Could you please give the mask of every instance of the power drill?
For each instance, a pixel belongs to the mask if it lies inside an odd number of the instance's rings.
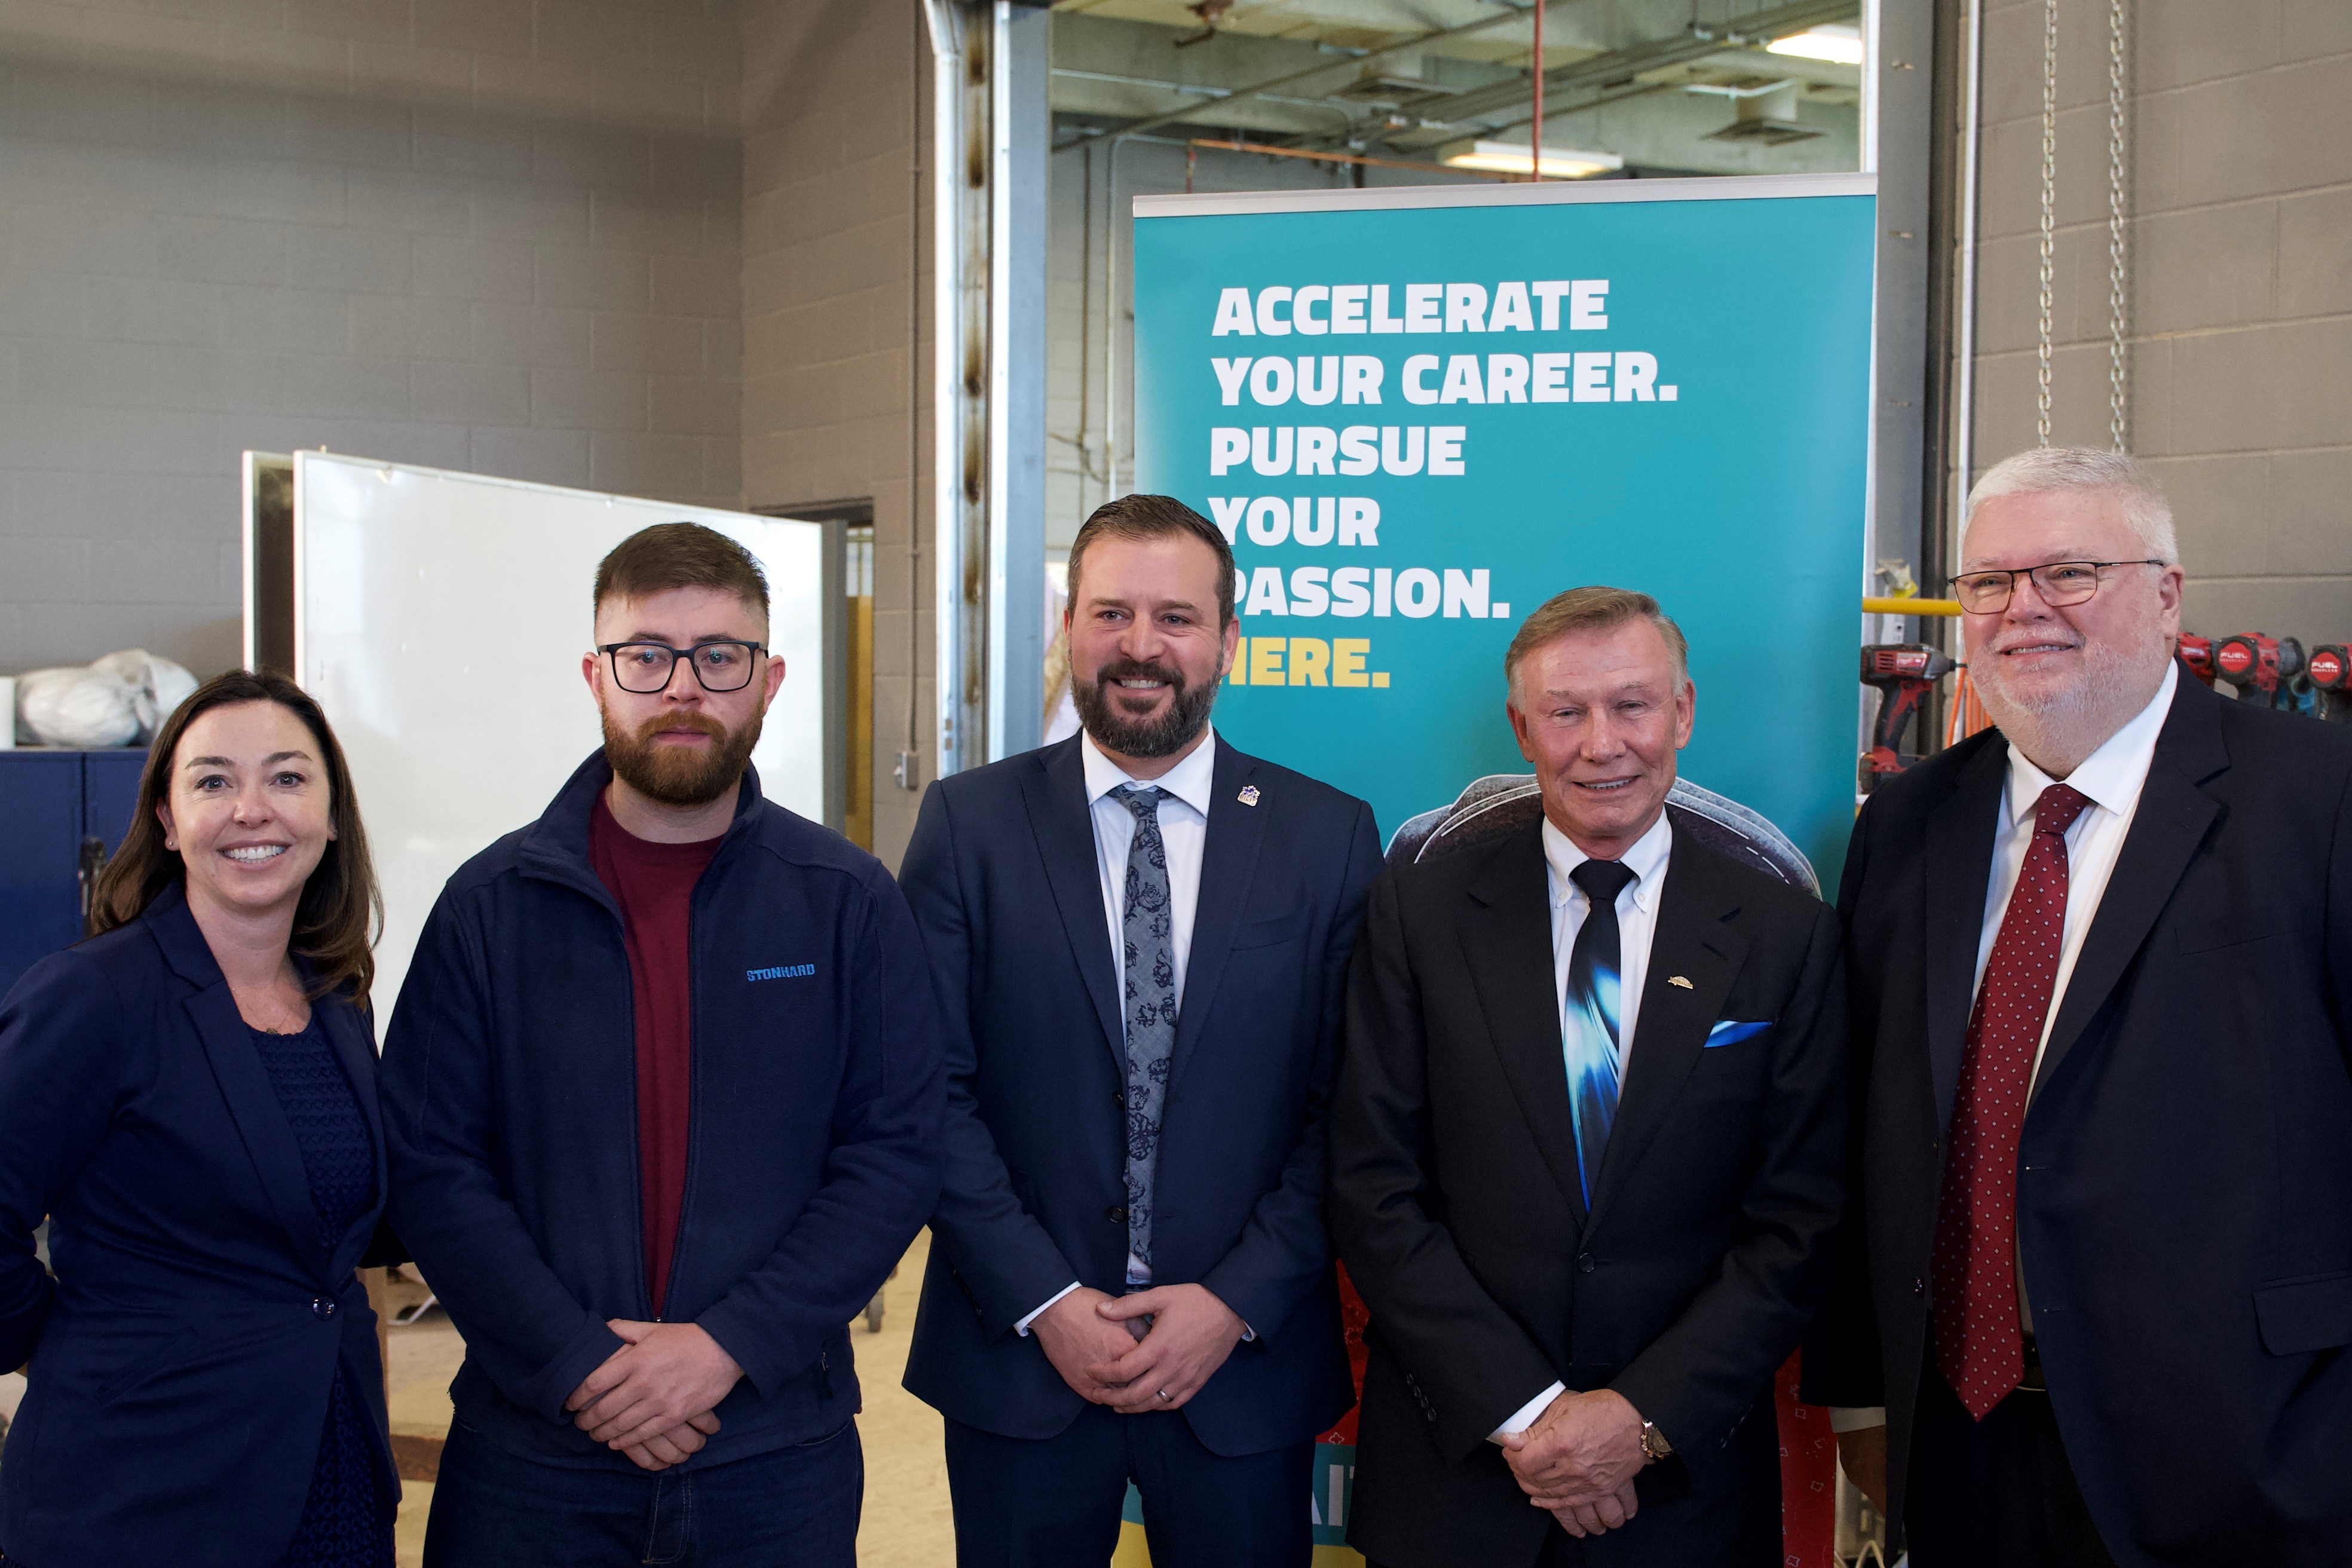
[[[2237,689],[2239,700],[2273,710],[2292,712],[2298,708],[2294,679],[2304,673],[2305,659],[2302,645],[2293,637],[2274,639],[2262,633],[2229,636],[2214,646],[2213,661],[2221,679]]]
[[[2210,638],[2183,632],[2179,637],[2177,650],[2179,661],[2187,672],[2210,689],[2215,683],[2214,646]]]
[[[2310,650],[2306,664],[2307,679],[2319,695],[2321,716],[2329,721],[2352,724],[2352,649],[2344,645],[2320,645]]]
[[[1920,714],[1937,681],[1958,667],[1953,659],[1929,646],[1918,644],[1864,645],[1861,650],[1860,680],[1881,693],[1871,751],[1860,761],[1859,786],[1868,794],[1882,777],[1904,771],[1920,761],[1920,752],[1901,750],[1903,736],[1915,715]]]

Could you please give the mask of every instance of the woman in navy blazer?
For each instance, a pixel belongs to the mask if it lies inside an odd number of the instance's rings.
[[[398,1481],[391,1462],[374,1319],[354,1271],[377,1231],[385,1184],[367,997],[380,906],[343,757],[317,704],[283,677],[231,672],[198,689],[166,722],[151,753],[131,831],[97,889],[90,940],[37,963],[0,1002],[0,1369],[28,1363],[29,1387],[0,1465],[0,1565],[37,1568],[170,1563],[184,1568],[389,1568]],[[54,1279],[37,1261],[33,1232],[47,1215]]]

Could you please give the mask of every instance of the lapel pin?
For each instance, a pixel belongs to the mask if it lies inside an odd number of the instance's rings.
[[[1243,787],[1239,792],[1237,797],[1240,804],[1250,806],[1255,806],[1260,799],[1260,791],[1254,784]]]
[[[1668,983],[1672,985],[1687,990],[1695,989],[1692,982],[1686,977],[1680,975],[1674,975],[1669,977]]]

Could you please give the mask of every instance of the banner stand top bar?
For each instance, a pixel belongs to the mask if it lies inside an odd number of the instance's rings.
[[[1527,183],[1500,184],[1429,185],[1136,195],[1133,199],[1134,218],[1344,211],[1386,211],[1455,207],[1498,207],[1570,204],[1874,195],[1877,175],[1867,173],[1813,174]]]

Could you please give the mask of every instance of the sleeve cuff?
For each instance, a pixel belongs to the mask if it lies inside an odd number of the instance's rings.
[[[1885,1406],[1869,1407],[1833,1407],[1829,1411],[1832,1432],[1837,1435],[1886,1425],[1886,1415]]]
[[[1020,1337],[1028,1337],[1033,1323],[1049,1309],[1080,1287],[1080,1282],[1073,1280],[1014,1324],[1014,1331]]]
[[[1566,1393],[1564,1384],[1556,1381],[1517,1411],[1491,1434],[1488,1440],[1499,1445],[1505,1436],[1517,1435],[1528,1429],[1554,1400]]]
[[[530,1396],[514,1400],[558,1426],[571,1424],[572,1415],[563,1405],[585,1377],[626,1344],[602,1320],[591,1320],[547,1368],[543,1369]]]

